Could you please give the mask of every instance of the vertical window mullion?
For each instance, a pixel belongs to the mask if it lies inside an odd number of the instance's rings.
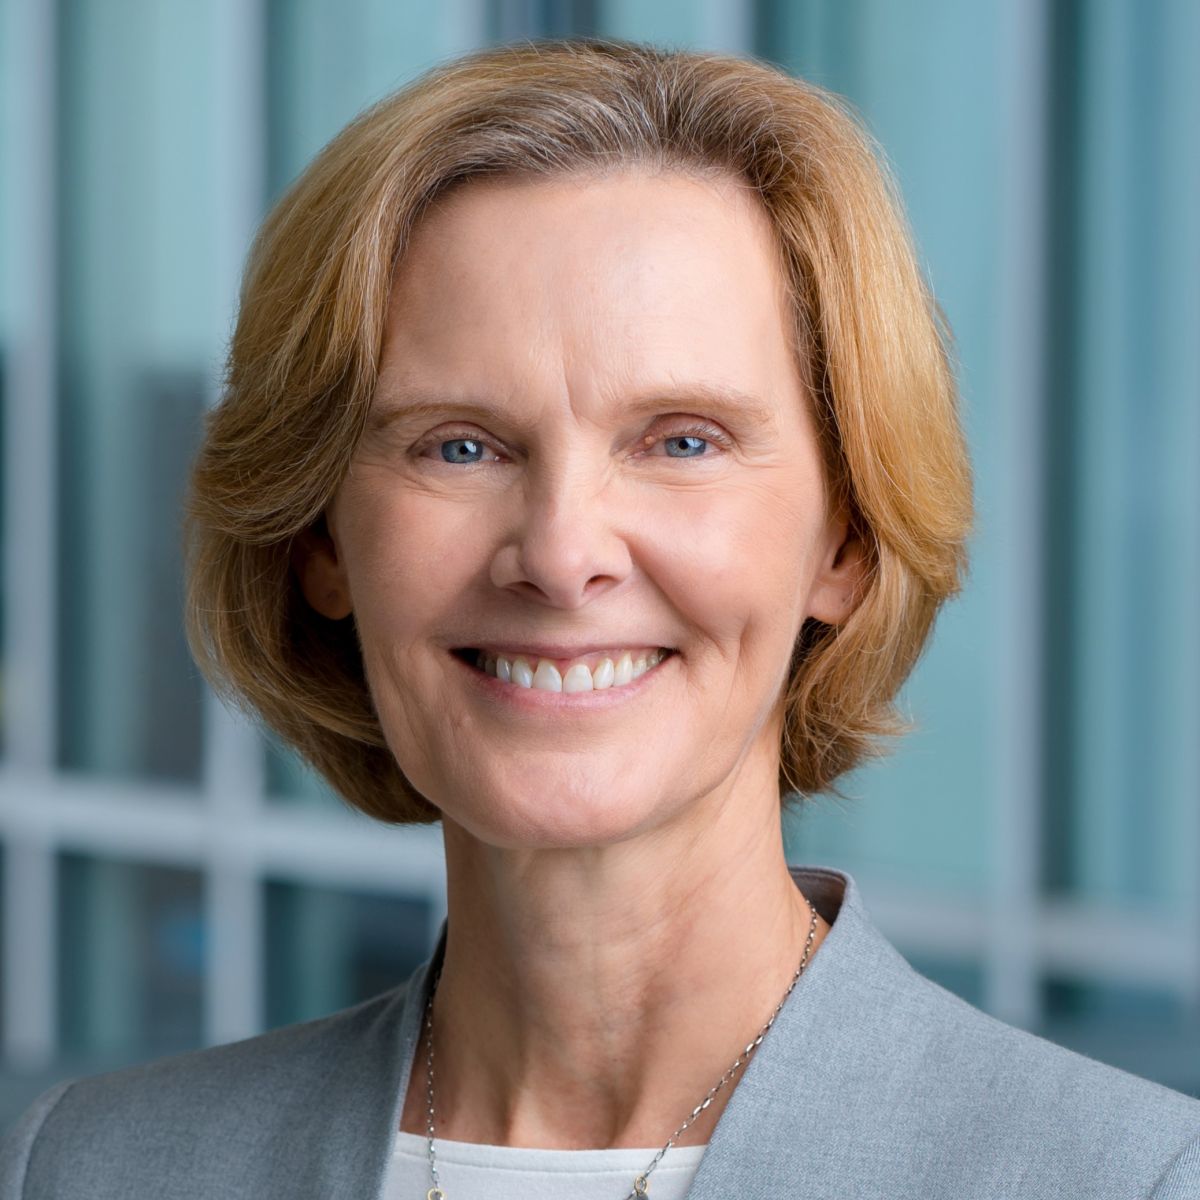
[[[1001,595],[996,643],[1009,648],[1000,660],[994,786],[989,802],[994,841],[984,984],[987,1009],[1002,1020],[1028,1028],[1040,1021],[1039,965],[1034,931],[1039,913],[1041,814],[1044,796],[1043,693],[1044,604],[1043,556],[1046,374],[1045,364],[1046,120],[1049,64],[1046,9],[1038,0],[1019,0],[1004,7],[1005,56],[1002,71],[1009,160],[1003,173],[1007,189],[1000,209],[1004,213],[999,350],[1004,435],[1005,484],[996,518]]]
[[[10,224],[2,233],[12,291],[5,297],[4,460],[4,575],[5,766],[43,778],[54,770],[57,751],[57,403],[58,23],[57,4],[29,0],[4,6],[4,110],[8,119],[5,180]],[[54,844],[51,840],[0,824],[5,843],[3,964],[4,1058],[17,1066],[36,1067],[51,1062],[57,1047],[56,992],[57,930]]]

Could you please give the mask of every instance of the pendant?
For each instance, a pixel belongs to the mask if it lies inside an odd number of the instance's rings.
[[[634,1185],[634,1193],[636,1197],[642,1197],[648,1195],[648,1184],[644,1175],[639,1175],[635,1178]]]
[[[439,1187],[436,1186],[429,1189],[427,1193],[427,1200],[445,1200],[445,1192]]]

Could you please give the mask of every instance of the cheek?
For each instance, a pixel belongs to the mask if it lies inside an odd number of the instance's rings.
[[[386,637],[393,640],[422,632],[428,637],[430,626],[478,572],[481,552],[479,522],[466,519],[466,509],[395,489],[390,493],[368,492],[354,510],[354,517],[344,527],[342,549],[359,631],[364,643]]]
[[[677,497],[678,503],[662,505],[646,523],[646,553],[658,566],[652,569],[671,602],[705,638],[745,651],[747,639],[781,640],[790,645],[810,567],[813,514],[776,479],[732,482],[712,495]]]

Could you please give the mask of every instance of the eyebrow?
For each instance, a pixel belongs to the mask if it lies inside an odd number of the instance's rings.
[[[706,382],[693,382],[648,388],[627,398],[619,406],[620,416],[639,416],[654,410],[681,410],[696,407],[711,411],[755,431],[767,431],[776,428],[776,413],[762,398],[729,385]],[[372,428],[381,429],[400,421],[417,420],[440,415],[504,421],[515,426],[524,433],[533,432],[535,422],[481,399],[457,398],[411,387],[384,391],[385,406],[373,409],[369,421]]]

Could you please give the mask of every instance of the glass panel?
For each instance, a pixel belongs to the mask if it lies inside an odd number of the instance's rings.
[[[593,34],[598,31],[601,4],[599,0],[540,0],[532,4],[525,0],[493,0],[487,7],[488,40],[494,42],[505,42],[519,39],[548,36],[561,37]],[[657,0],[655,7],[661,7],[665,0]]]
[[[59,893],[60,949],[60,1038],[67,1055],[141,1058],[193,1048],[201,1043],[204,948],[201,875],[197,872],[65,853],[60,860]]]
[[[1061,548],[1071,575],[1061,639],[1064,742],[1071,752],[1070,805],[1064,815],[1072,853],[1057,883],[1089,898],[1150,898],[1197,904],[1195,858],[1200,832],[1195,801],[1200,785],[1194,734],[1200,726],[1200,634],[1195,615],[1200,597],[1200,371],[1195,332],[1200,325],[1200,213],[1195,154],[1180,156],[1200,115],[1200,81],[1181,45],[1200,36],[1200,11],[1193,5],[1153,5],[1153,13],[1128,4],[1080,6],[1077,64],[1063,75],[1074,123],[1071,142],[1078,208],[1061,216],[1061,248],[1075,272],[1058,306],[1066,326],[1059,344],[1064,388],[1054,456],[1072,492],[1070,541]]]
[[[0,980],[4,968],[8,965],[6,956],[7,948],[5,937],[5,895],[7,856],[7,845],[0,839]],[[0,1002],[0,1045],[2,1045],[6,1026],[6,1004]],[[3,1077],[3,1063],[0,1061],[0,1078]],[[0,1122],[4,1115],[0,1112]]]
[[[344,803],[319,774],[310,768],[293,750],[268,735],[264,744],[266,782],[268,803],[327,810],[345,809]]]
[[[82,0],[64,0],[59,19],[61,38],[59,157],[61,195],[60,386],[61,757],[63,765],[108,774],[198,780],[201,760],[201,682],[187,655],[181,627],[179,523],[181,490],[197,438],[213,346],[216,247],[212,120],[216,68],[211,11],[207,6],[100,5]]]
[[[17,290],[12,265],[16,256],[10,240],[14,232],[11,180],[17,167],[14,154],[12,132],[9,120],[9,96],[18,94],[18,88],[26,77],[15,57],[8,39],[8,23],[0,18],[0,75],[6,86],[0,88],[0,484],[4,482],[8,387],[6,350],[16,331]],[[0,748],[7,744],[7,709],[10,702],[6,665],[3,658],[6,643],[7,557],[7,516],[4,506],[8,488],[0,486]]]
[[[9,490],[0,485],[0,748],[7,745],[7,717],[8,707],[13,701],[8,683],[8,665],[4,660],[4,654],[7,644],[7,611],[8,579],[6,569],[8,560],[7,545],[8,516],[5,502]],[[5,368],[6,362],[4,339],[7,330],[0,326],[0,484],[3,484],[7,441],[5,436],[8,424],[8,379]],[[0,258],[6,248],[0,243]],[[0,224],[0,234],[4,228]]]
[[[718,49],[709,35],[715,25],[723,25],[718,15],[714,21],[714,6],[697,4],[690,0],[659,0],[651,5],[638,0],[599,0],[594,20],[604,35],[676,46],[683,48]],[[735,28],[739,24],[734,13],[731,23]]]
[[[402,983],[432,951],[431,906],[427,900],[339,890],[272,881],[266,884],[266,1012],[269,1027],[313,1018],[355,1003]]]
[[[486,33],[470,21],[468,10],[456,5],[436,17],[426,6],[379,0],[266,0],[268,140],[268,191],[275,198],[320,149],[356,113],[444,57],[478,43]]]

